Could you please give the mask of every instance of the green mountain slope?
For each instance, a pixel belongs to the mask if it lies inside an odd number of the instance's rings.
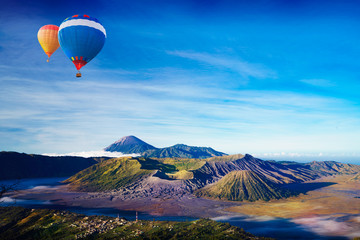
[[[182,144],[178,144],[173,146],[164,148],[149,150],[141,154],[145,157],[160,158],[194,158],[203,159],[212,157],[217,156],[223,156],[227,154],[220,152],[219,152],[209,147],[201,147],[189,146]]]
[[[197,191],[196,194],[198,196],[215,198],[228,200],[235,201],[245,201],[243,200],[251,201],[262,200],[267,201],[271,199],[277,199],[291,196],[290,195],[290,192],[286,190],[282,189],[275,184],[262,177],[255,173],[251,171],[245,170],[240,171],[233,171],[229,173],[216,183],[203,188]]]
[[[65,177],[70,176],[92,165],[109,158],[94,158],[72,157],[67,156],[59,157],[52,157],[41,155],[29,154],[13,152],[6,152],[2,151],[0,154],[0,180],[10,179],[31,178],[58,177]]]
[[[123,218],[118,218],[102,216],[89,216],[63,211],[40,209],[29,209],[17,207],[0,207],[0,239],[5,240],[14,240],[18,239],[29,240],[46,240],[51,239],[55,240],[72,239],[157,239],[161,240],[190,239],[222,239],[265,240],[270,238],[257,237],[227,223],[222,223],[207,219],[202,219],[194,221],[181,222],[169,221],[151,221],[139,220],[138,222],[132,221],[128,221]]]
[[[145,165],[145,170],[143,166],[143,169],[139,158],[125,157],[121,157],[123,158],[118,158],[107,160],[92,166],[76,174],[63,182],[66,183],[70,183],[70,188],[74,190],[81,191],[102,191],[120,188],[137,181],[144,177],[149,175],[154,172],[157,168],[153,163]],[[164,166],[159,163],[158,169]]]

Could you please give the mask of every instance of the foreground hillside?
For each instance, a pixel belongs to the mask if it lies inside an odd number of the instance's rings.
[[[72,157],[68,156],[58,157],[52,157],[41,155],[29,154],[13,152],[8,152],[2,151],[0,154],[0,180],[10,179],[31,178],[61,177],[70,176],[84,169],[108,158],[95,158]]]
[[[16,207],[0,207],[0,239],[4,240],[27,239],[31,240],[52,239],[156,239],[239,239],[250,240],[261,239],[265,240],[266,238],[257,237],[239,228],[226,223],[222,223],[207,219],[203,219],[191,222],[147,221],[139,220],[138,222],[134,221],[127,221],[126,219],[101,216],[88,216],[62,211],[51,210],[43,209],[39,210]]]

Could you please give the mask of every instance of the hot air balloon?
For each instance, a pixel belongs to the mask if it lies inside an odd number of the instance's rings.
[[[59,38],[59,42],[62,49],[74,64],[78,72],[75,77],[81,77],[80,69],[93,59],[101,50],[105,42],[106,34],[105,28],[101,24],[96,18],[90,17],[87,15],[75,15],[65,19],[60,26],[58,34]]]
[[[49,59],[52,54],[59,48],[58,33],[59,27],[55,25],[46,25],[42,27],[41,27],[38,32],[38,40],[45,53],[46,53],[48,57],[47,62],[49,62]]]

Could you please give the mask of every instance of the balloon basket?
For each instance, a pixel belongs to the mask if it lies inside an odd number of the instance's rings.
[[[79,72],[77,73],[76,74],[77,79],[78,78],[81,77],[81,73]]]

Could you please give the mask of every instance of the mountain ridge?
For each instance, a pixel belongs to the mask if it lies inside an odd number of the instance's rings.
[[[81,157],[65,156],[53,157],[42,155],[21,153],[15,152],[10,152],[2,151],[0,154],[0,180],[12,179],[29,178],[56,177],[67,177],[76,173],[99,162],[103,161],[110,158],[104,157],[97,157],[85,158]]]
[[[116,191],[118,198],[122,199],[145,198],[151,197],[160,198],[170,198],[186,196],[190,196],[194,193],[206,197],[240,201],[246,200],[249,201],[277,199],[301,193],[291,186],[293,186],[328,175],[345,174],[351,169],[354,171],[360,171],[360,166],[356,165],[350,165],[344,174],[340,165],[337,172],[322,172],[322,169],[313,170],[307,164],[289,165],[265,161],[255,158],[248,154],[239,154],[235,155],[223,156],[204,159],[175,159],[134,157],[130,158],[139,162],[141,166],[136,169],[149,170],[149,172],[141,177],[136,179],[131,177],[131,171],[126,171],[131,180],[134,180],[121,185],[107,185],[106,190]],[[98,183],[105,182],[112,182],[110,176],[102,173],[114,170],[102,169],[96,166],[105,164],[103,162],[91,167],[97,169],[97,173],[93,173],[89,170],[89,175],[97,176],[100,178],[94,180]],[[78,190],[83,191],[101,191],[101,185],[93,184],[88,189],[85,183],[77,183]],[[211,192],[202,192],[202,188],[207,189],[210,185],[221,186]],[[125,183],[122,179],[122,175],[117,175],[118,181]],[[240,189],[244,192],[250,192],[253,194],[239,194]],[[72,185],[73,181],[67,181]],[[123,161],[119,159],[115,161]],[[222,192],[223,189],[227,191]]]
[[[172,146],[168,147],[151,150],[146,151],[142,153],[142,156],[146,157],[159,158],[194,158],[203,159],[211,157],[228,155],[226,154],[215,150],[210,147],[204,147],[190,146],[183,144],[177,144]]]

